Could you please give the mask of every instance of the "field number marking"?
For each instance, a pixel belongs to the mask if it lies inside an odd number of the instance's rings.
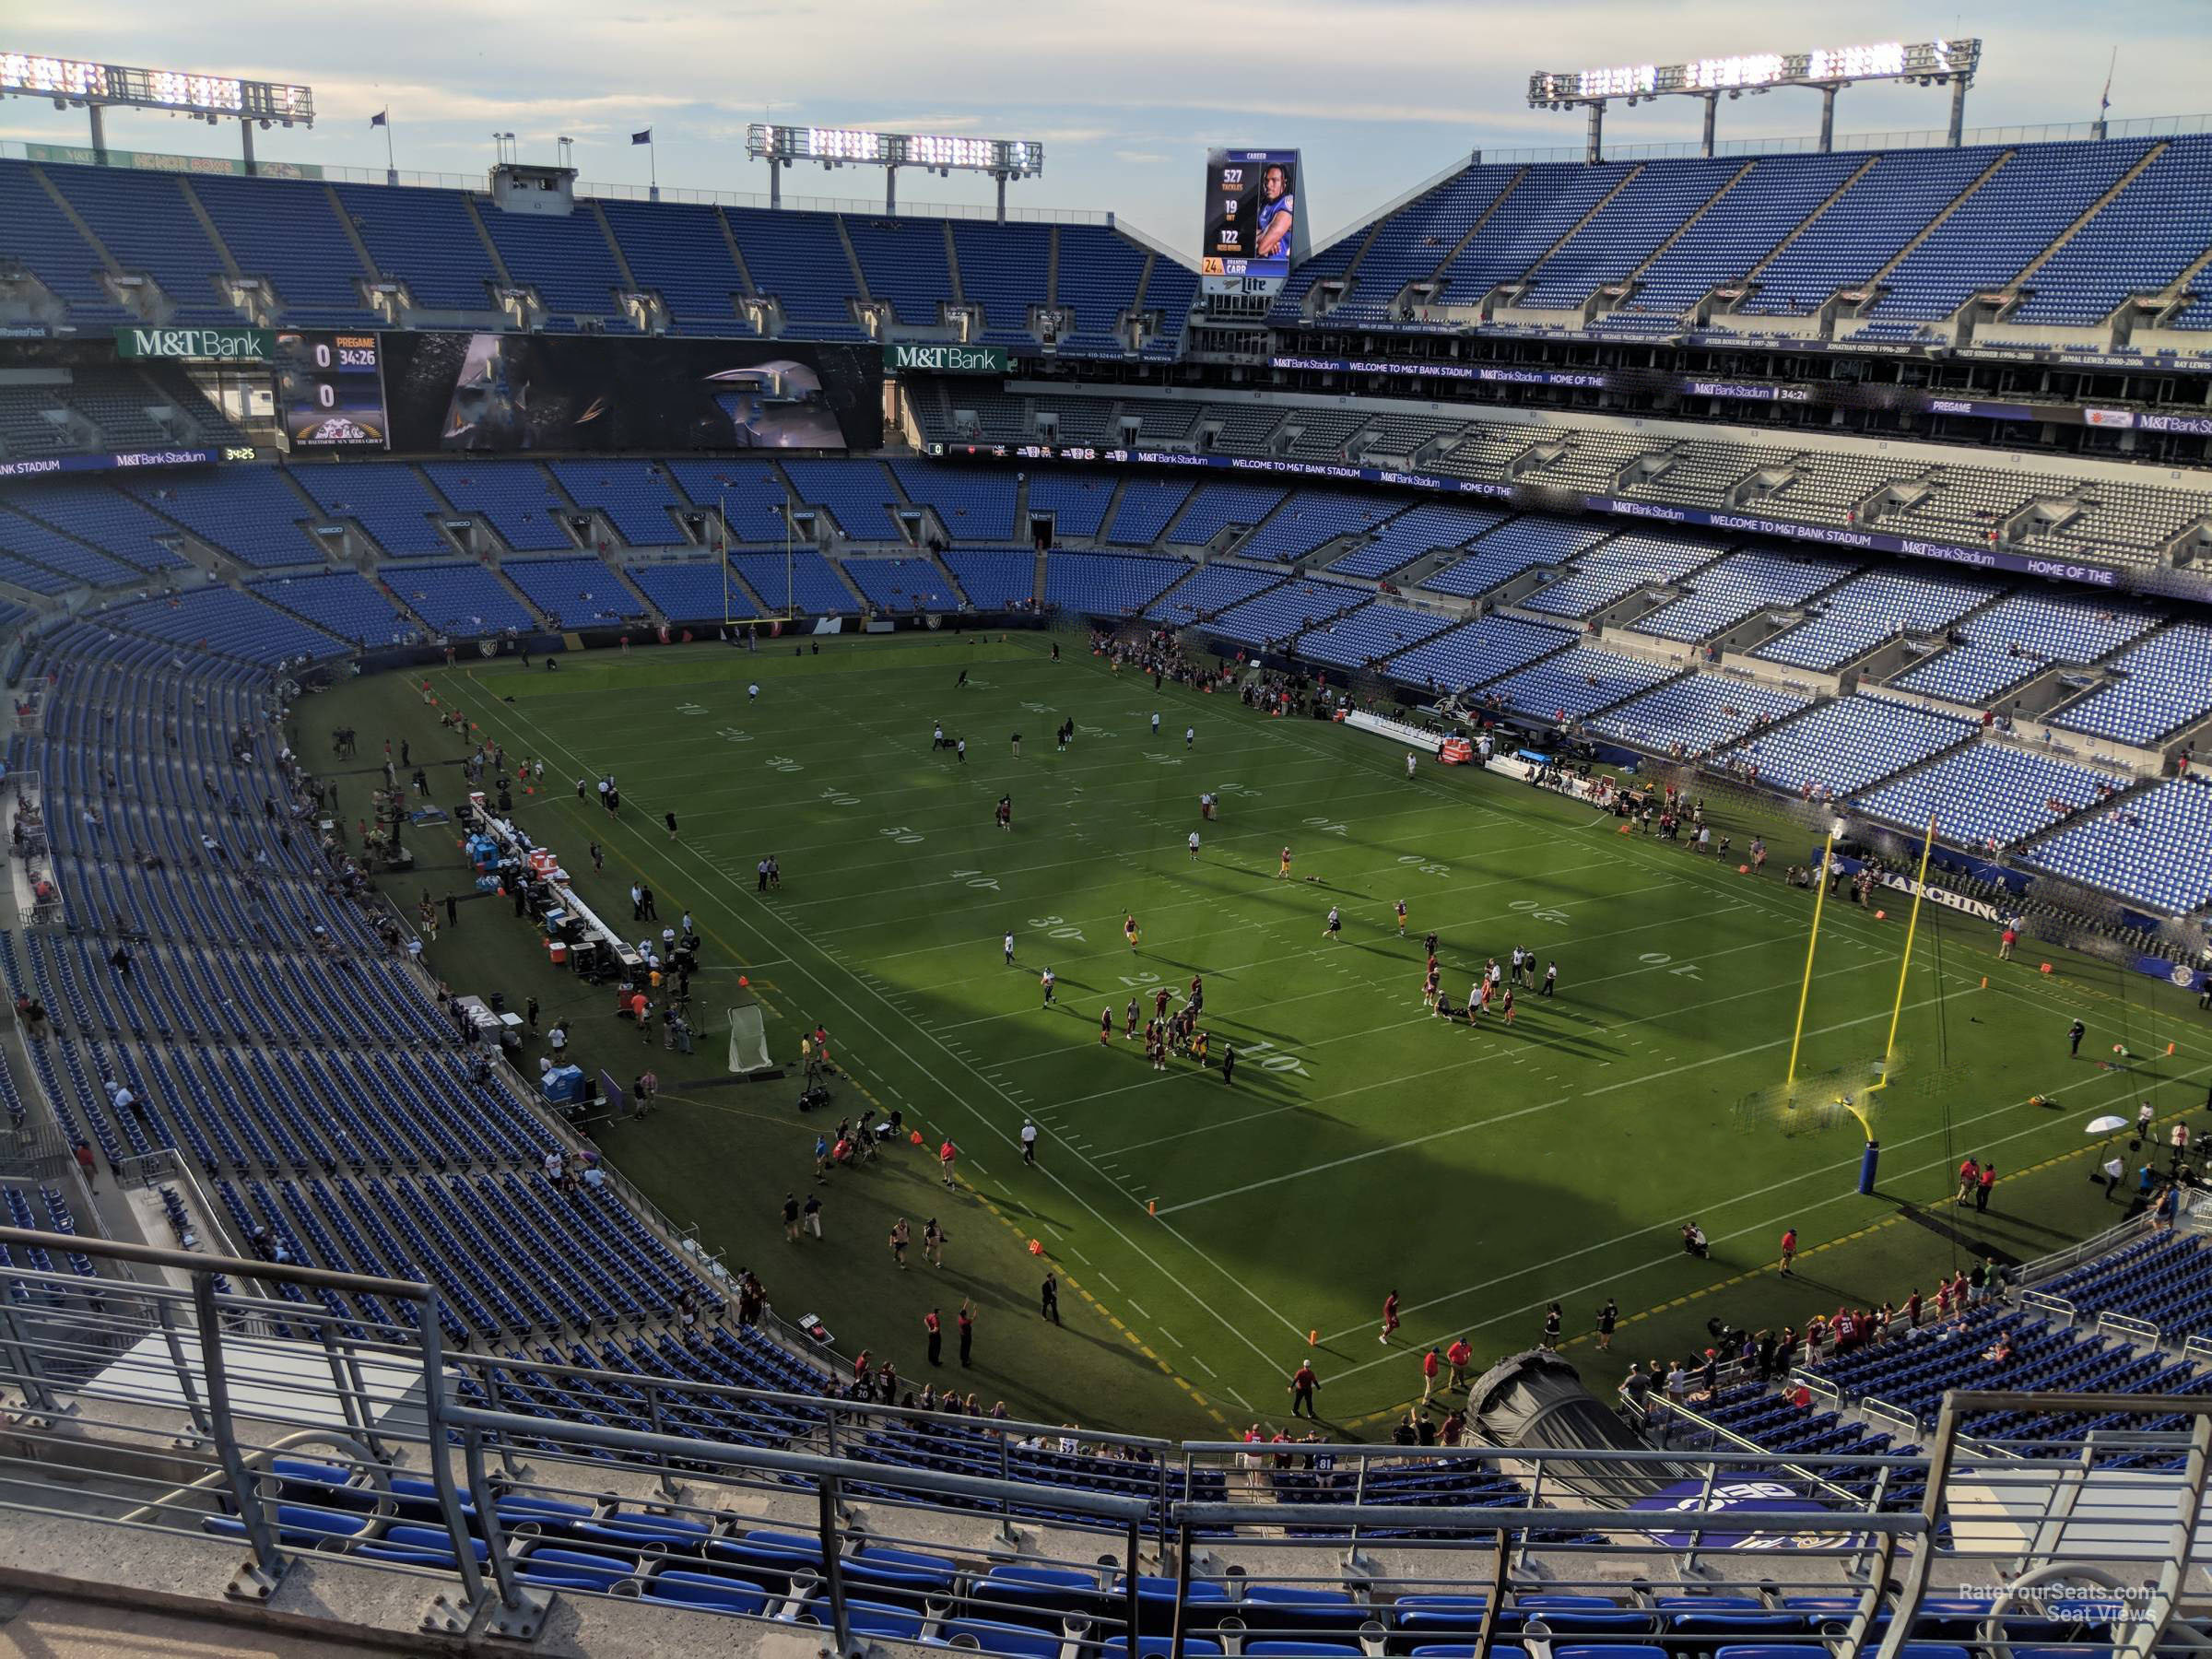
[[[879,835],[892,839],[896,844],[917,844],[925,838],[905,826],[894,826],[879,830]]]
[[[1063,917],[1056,915],[1029,918],[1027,926],[1032,929],[1044,931],[1049,938],[1086,942],[1084,934],[1080,929],[1067,924]]]
[[[823,788],[818,799],[841,806],[850,806],[858,805],[860,798],[832,786]]]
[[[803,771],[803,766],[791,758],[780,756],[768,757],[765,763],[771,770],[784,773],[794,773]]]
[[[1530,919],[1557,925],[1567,925],[1570,919],[1563,912],[1544,907],[1540,901],[1530,900],[1513,900],[1509,906],[1511,910],[1523,913]]]
[[[1305,1077],[1310,1076],[1303,1063],[1295,1056],[1282,1052],[1272,1041],[1261,1041],[1246,1044],[1239,1053],[1241,1058],[1258,1065],[1265,1070]]]
[[[1347,828],[1344,823],[1332,820],[1324,817],[1307,817],[1300,821],[1320,832],[1341,836],[1347,835]]]
[[[725,741],[734,744],[748,743],[754,740],[750,735],[740,729],[731,726],[724,726],[718,729],[716,735]]]
[[[984,877],[980,870],[957,870],[952,873],[951,879],[965,880],[968,888],[994,891],[999,890],[999,884],[996,879]]]
[[[1400,857],[1397,862],[1401,865],[1421,874],[1439,877],[1447,877],[1452,873],[1450,865],[1428,860],[1423,854],[1406,854]]]

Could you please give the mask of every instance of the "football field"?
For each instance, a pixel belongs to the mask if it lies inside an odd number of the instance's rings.
[[[712,647],[567,657],[554,673],[502,662],[430,672],[431,694],[546,776],[517,815],[619,926],[633,878],[652,884],[663,924],[689,909],[706,939],[692,1057],[643,1047],[602,992],[551,970],[503,902],[469,903],[427,954],[441,979],[571,1016],[573,1053],[623,1079],[653,1063],[665,1102],[650,1118],[593,1126],[610,1158],[676,1219],[761,1276],[780,1314],[820,1314],[848,1354],[865,1347],[924,1379],[923,1314],[976,1306],[976,1366],[953,1381],[1021,1412],[1132,1430],[1206,1434],[1285,1417],[1289,1370],[1312,1359],[1325,1420],[1371,1438],[1418,1392],[1421,1350],[1465,1335],[1481,1364],[1537,1339],[1547,1302],[1562,1302],[1571,1358],[1589,1361],[1594,1308],[1618,1298],[1621,1351],[1585,1367],[1602,1391],[1634,1354],[1689,1353],[1713,1316],[1756,1326],[1904,1295],[1984,1254],[2024,1261],[2120,1218],[2088,1175],[2100,1152],[2082,1125],[2147,1098],[2168,1118],[2206,1098],[2205,1025],[2183,994],[2079,958],[1998,964],[1989,926],[1928,908],[1902,995],[1898,1081],[1867,1106],[1883,1147],[1879,1194],[1858,1198],[1859,1126],[1745,1103],[1784,1075],[1813,904],[1780,875],[1813,853],[1808,832],[1715,803],[1725,861],[1632,834],[1586,805],[1424,758],[1410,779],[1398,745],[1109,670],[1071,636],[974,634],[828,641],[819,655]],[[1862,1070],[1881,1053],[1897,1002],[1905,900],[1886,918],[1831,902],[1814,964],[1798,1071]],[[457,799],[464,749],[405,675],[362,680],[300,706],[297,744],[312,757],[341,721],[439,760],[432,799]],[[733,1082],[720,1035],[742,973],[785,1064],[818,1020],[841,1073],[827,1112],[799,1115],[796,1081]],[[1481,964],[1522,946],[1559,969],[1556,996],[1519,990],[1514,1021],[1437,1019],[1422,1003],[1422,935],[1435,931],[1447,997],[1461,1006]],[[1177,1006],[1200,975],[1213,1064],[1152,1066],[1124,1030],[1128,1004]],[[815,1135],[868,1104],[900,1112],[925,1140],[813,1185]],[[465,889],[449,830],[416,831],[417,872],[389,884],[398,899]],[[1987,1215],[1946,1202],[1957,1163],[1971,1152],[2003,1171]],[[781,1203],[820,1193],[825,1239],[783,1240]],[[1794,1282],[1772,1274],[1775,1239],[1794,1224],[1808,1253]],[[623,794],[618,823],[574,784],[611,771]],[[1038,1318],[1045,1267],[1059,1273],[1064,1329]],[[1406,1328],[1379,1345],[1379,1307],[1394,1288]],[[1678,1232],[1693,1218],[1712,1239],[1712,1260],[1686,1255]],[[928,1218],[950,1235],[941,1269],[918,1249]],[[1771,847],[1763,878],[1735,869],[1755,833]],[[917,1240],[902,1271],[885,1242],[902,1216]],[[959,1147],[954,1189],[938,1181],[937,1144]],[[372,778],[342,774],[350,822]],[[782,887],[757,892],[756,863],[773,853]],[[1041,1129],[1035,1168],[1019,1156],[1025,1118]],[[2091,1033],[2075,1058],[2065,1032],[2077,1014]],[[931,747],[935,722],[966,755]]]

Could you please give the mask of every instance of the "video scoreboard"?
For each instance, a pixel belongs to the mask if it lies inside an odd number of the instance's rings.
[[[1207,152],[1201,257],[1202,286],[1206,293],[1269,296],[1280,291],[1295,261],[1303,256],[1309,242],[1299,195],[1300,151],[1259,149],[1218,149]]]
[[[386,448],[388,430],[378,335],[367,332],[280,331],[276,337],[274,359],[275,400],[293,451]]]

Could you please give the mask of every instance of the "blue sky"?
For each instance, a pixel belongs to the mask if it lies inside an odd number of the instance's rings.
[[[523,159],[553,161],[556,135],[571,135],[584,180],[644,183],[647,155],[627,135],[651,126],[662,185],[765,193],[766,172],[743,153],[746,124],[765,119],[1043,140],[1046,176],[1013,188],[1016,205],[1105,209],[1182,250],[1196,241],[1201,157],[1210,145],[1297,147],[1305,153],[1304,208],[1321,237],[1477,149],[1579,145],[1581,116],[1525,108],[1530,71],[1980,33],[1987,42],[1968,126],[2089,120],[2114,47],[2113,119],[2194,113],[2211,107],[2212,4],[2200,0],[2110,0],[2100,6],[2020,0],[1980,17],[1944,5],[1751,3],[1630,5],[1618,0],[1548,0],[1543,6],[1432,0],[1125,1],[1102,6],[1053,1],[822,5],[748,0],[720,6],[564,0],[495,5],[391,0],[371,11],[278,9],[219,0],[170,9],[83,0],[18,22],[5,44],[15,50],[310,83],[322,116],[315,129],[260,135],[264,156],[381,170],[384,143],[367,117],[388,105],[401,169],[482,179],[496,131],[515,131]],[[1948,112],[1941,91],[1867,86],[1842,95],[1837,130],[1845,135],[1939,127]],[[235,154],[236,133],[155,114],[115,112],[108,140],[118,148]],[[1817,128],[1817,96],[1783,90],[1721,107],[1723,137],[1800,136]],[[1698,105],[1671,100],[1608,117],[1608,140],[1623,144],[1695,138]],[[18,98],[0,102],[0,138],[81,144],[84,116]],[[879,174],[793,170],[786,194],[879,197]],[[988,182],[906,176],[906,201],[986,201]]]

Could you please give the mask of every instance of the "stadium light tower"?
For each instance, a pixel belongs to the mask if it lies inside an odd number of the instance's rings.
[[[1041,142],[879,132],[875,130],[752,124],[748,130],[747,155],[770,163],[771,207],[781,206],[781,171],[799,161],[818,162],[827,169],[849,165],[879,166],[886,171],[886,212],[896,213],[896,176],[900,167],[917,167],[948,176],[954,171],[980,171],[992,177],[997,184],[997,219],[1005,223],[1007,182],[1041,176],[1045,154]]]
[[[1573,72],[1536,72],[1530,78],[1528,100],[1531,109],[1588,108],[1587,160],[1601,160],[1603,113],[1606,104],[1618,99],[1630,106],[1665,96],[1691,96],[1703,101],[1702,154],[1713,155],[1718,102],[1724,94],[1733,100],[1747,92],[1759,96],[1778,87],[1806,87],[1822,93],[1819,151],[1832,149],[1835,97],[1841,88],[1860,81],[1888,80],[1951,88],[1948,141],[1953,147],[1961,144],[1965,94],[1979,64],[1980,40],[1938,40],[1915,43],[1893,42],[1782,53],[1754,53],[1663,65],[1647,64]]]
[[[254,127],[313,125],[313,100],[311,88],[187,72],[148,69],[0,51],[0,95],[50,99],[57,108],[79,107],[88,110],[91,145],[97,165],[107,164],[103,111],[107,107],[142,108],[182,114],[215,124],[222,119],[237,119],[241,127],[244,171],[255,174]]]

